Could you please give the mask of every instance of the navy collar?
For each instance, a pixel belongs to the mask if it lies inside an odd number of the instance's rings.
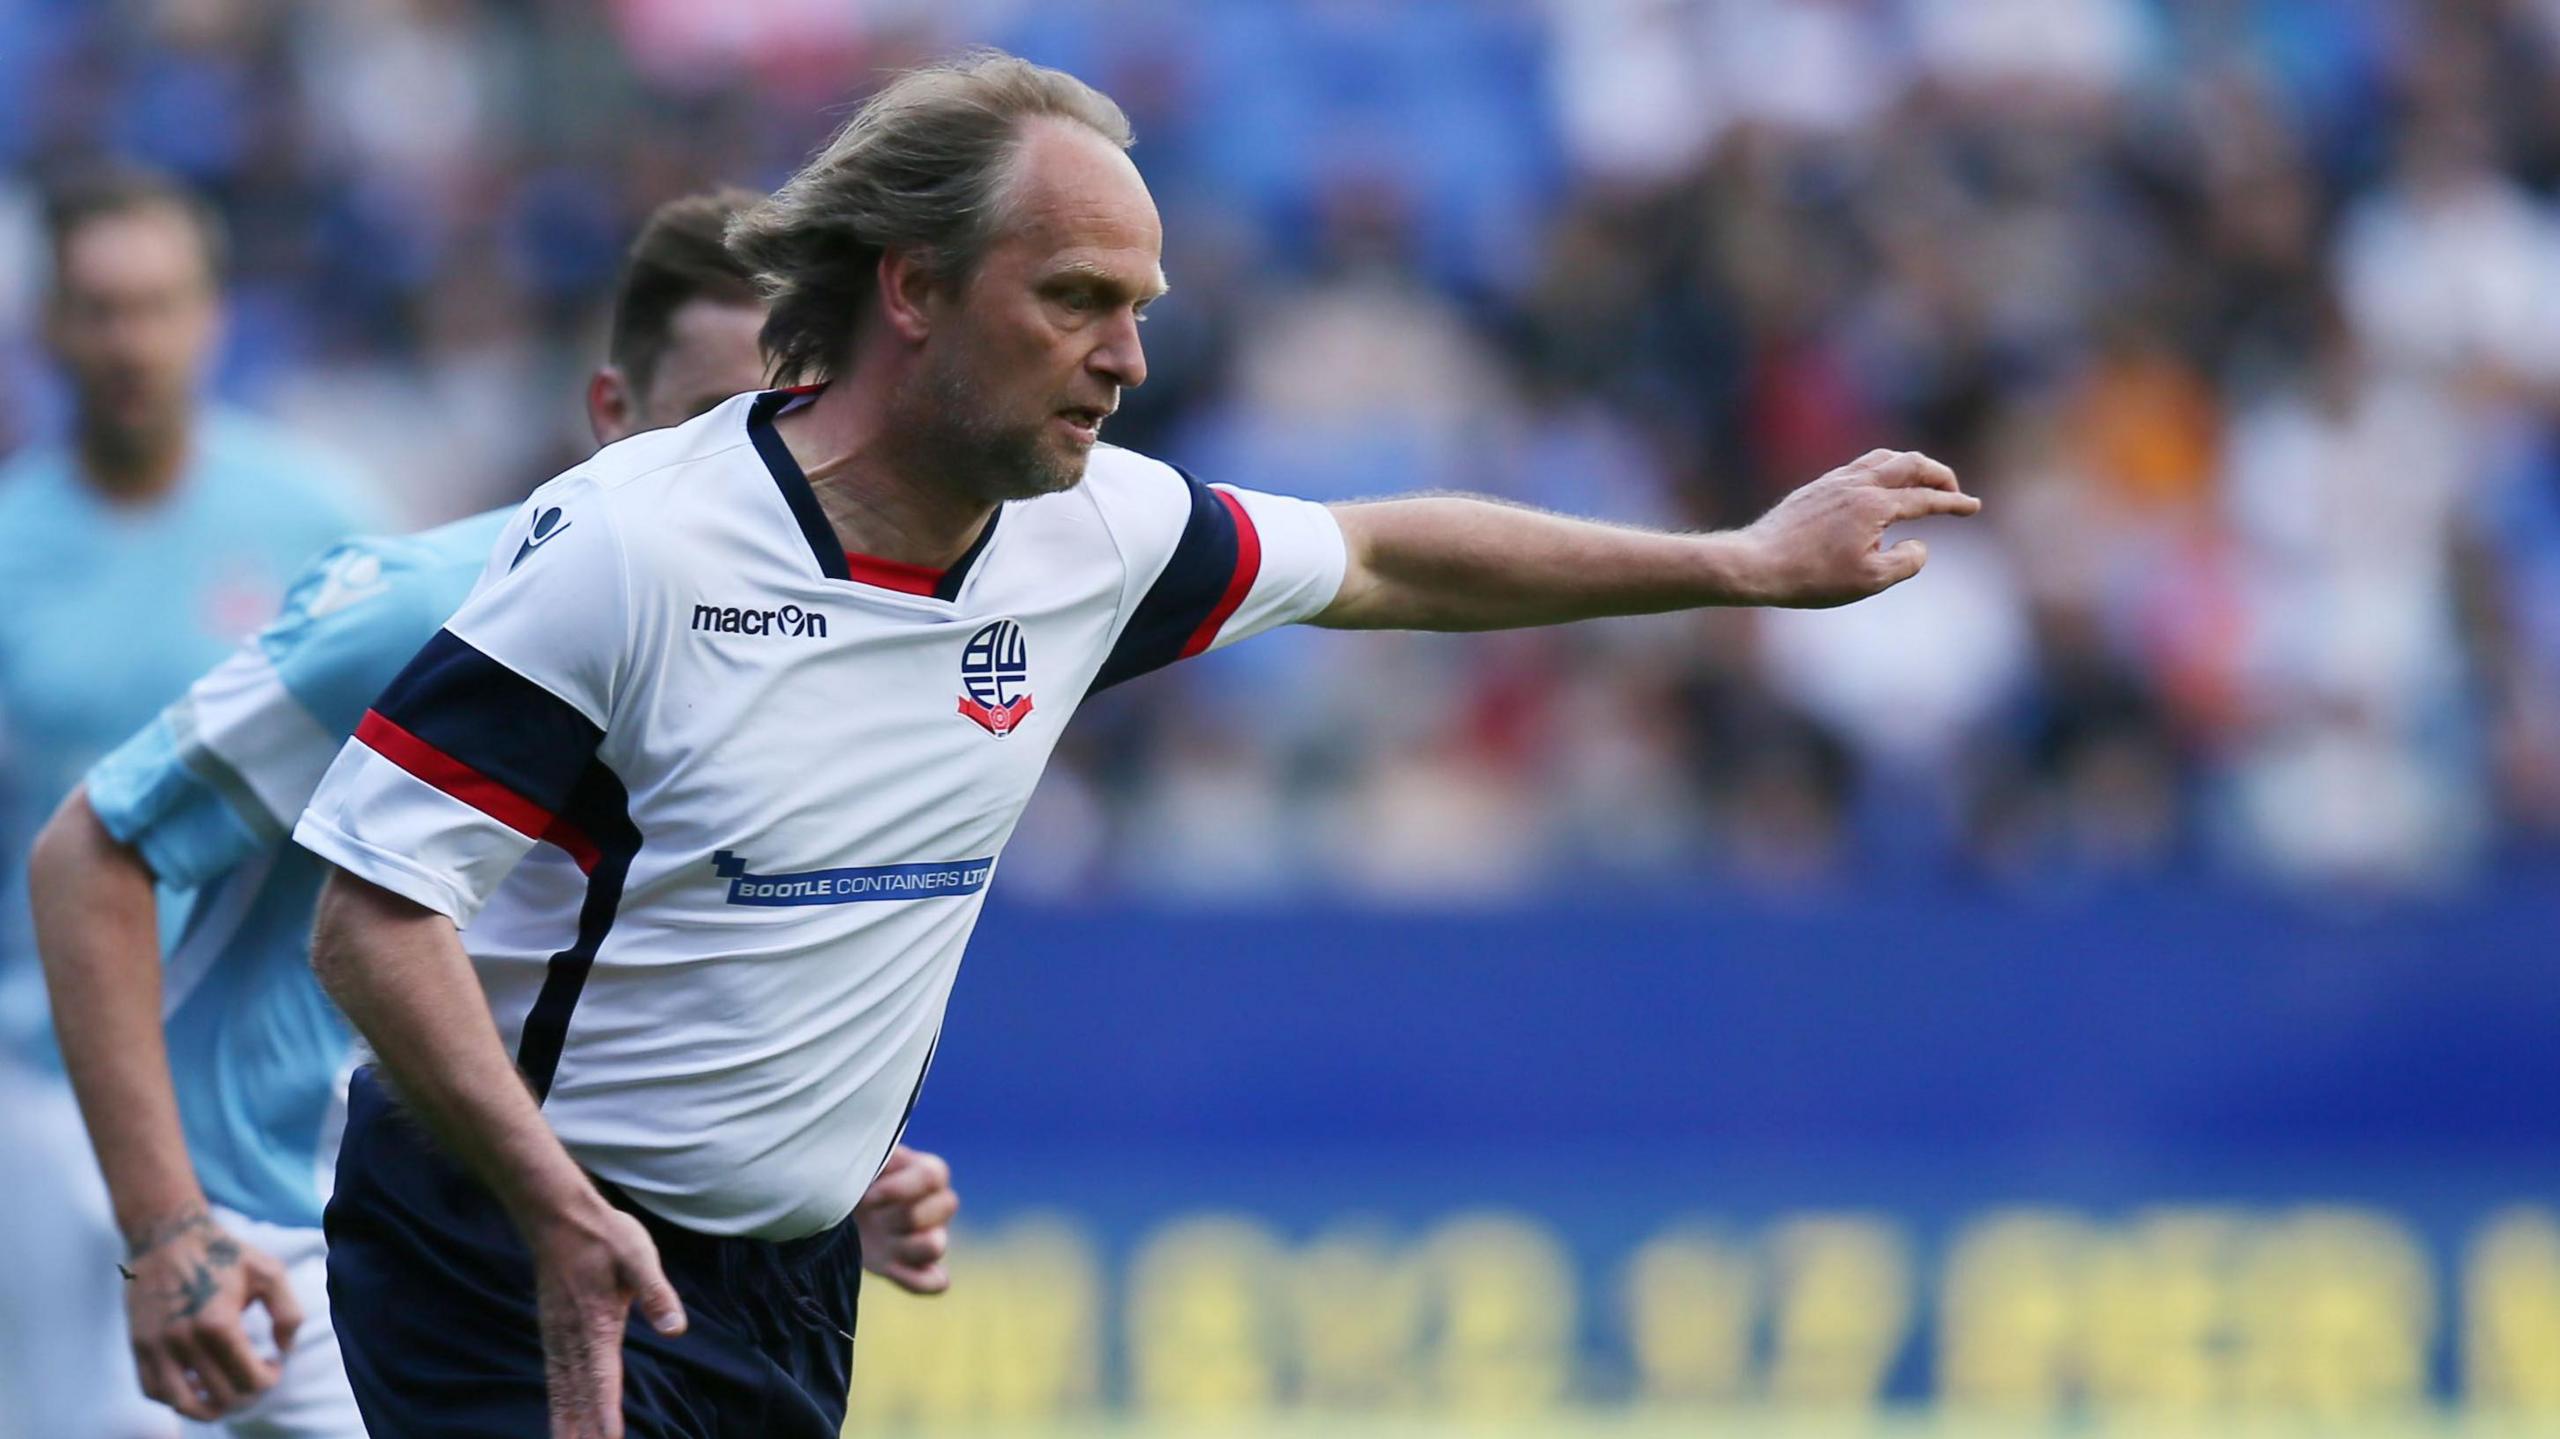
[[[746,419],[750,438],[793,515],[821,573],[830,579],[852,583],[867,583],[855,575],[842,546],[801,467],[778,432],[773,420],[795,399],[815,394],[823,386],[800,386],[763,392],[752,402]],[[942,573],[930,596],[941,601],[955,601],[971,569],[990,542],[1003,511],[999,505],[962,556]]]

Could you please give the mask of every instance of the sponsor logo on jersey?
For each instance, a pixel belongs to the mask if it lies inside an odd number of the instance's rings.
[[[698,603],[693,607],[691,628],[697,632],[746,635],[774,635],[823,639],[828,637],[828,621],[822,613],[787,604],[773,609],[727,607]]]
[[[570,524],[563,521],[563,511],[557,506],[544,510],[537,516],[526,539],[522,542],[509,570],[521,564],[530,553],[569,528]]]
[[[760,907],[779,907],[925,899],[974,894],[985,887],[994,865],[993,858],[842,868],[770,875],[751,873],[744,858],[722,849],[713,855],[714,874],[728,882],[726,903]]]
[[[957,712],[993,735],[1001,738],[1013,732],[1032,711],[1034,701],[1028,690],[1028,649],[1020,624],[1007,618],[983,626],[965,643],[961,659],[961,685]]]

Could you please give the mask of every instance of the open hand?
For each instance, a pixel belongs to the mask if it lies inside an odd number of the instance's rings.
[[[937,1155],[898,1145],[854,1211],[864,1268],[919,1296],[942,1293],[951,1281],[942,1261],[949,1248],[948,1225],[960,1205],[947,1163]]]
[[[552,1439],[620,1439],[624,1432],[622,1409],[622,1337],[634,1304],[661,1334],[681,1334],[686,1323],[681,1303],[663,1271],[653,1240],[638,1220],[597,1198],[593,1208],[544,1226],[534,1237],[539,1320],[544,1350]]]
[[[1980,510],[1980,500],[1962,492],[1951,468],[1917,452],[1876,450],[1791,492],[1740,536],[1755,554],[1753,601],[1773,606],[1828,608],[1867,598],[1918,573],[1927,559],[1925,543],[1906,538],[1886,549],[1881,543],[1885,530],[1901,522],[1936,515],[1969,516]]]
[[[254,1351],[241,1320],[253,1300],[268,1309],[278,1355],[288,1352],[303,1316],[282,1265],[270,1256],[235,1240],[198,1207],[138,1236],[127,1262],[126,1307],[133,1352],[143,1393],[190,1419],[210,1422],[247,1406],[278,1381],[279,1367]]]

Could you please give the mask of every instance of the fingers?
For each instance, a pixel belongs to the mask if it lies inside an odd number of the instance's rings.
[[[688,1322],[682,1303],[673,1285],[665,1276],[654,1247],[643,1237],[645,1251],[632,1258],[635,1301],[640,1313],[659,1334],[671,1336],[684,1334]],[[622,1316],[616,1314],[617,1333]]]
[[[673,1285],[661,1277],[640,1290],[637,1302],[642,1315],[658,1333],[672,1337],[685,1333],[689,1322]]]
[[[546,1384],[552,1439],[621,1439],[623,1432],[621,1397],[621,1346],[625,1306],[615,1303],[592,1304],[567,1298],[559,1311],[544,1316]]]
[[[913,1233],[946,1226],[956,1215],[960,1207],[960,1199],[955,1190],[944,1188],[935,1191],[885,1218],[889,1220],[887,1227],[895,1233]]]
[[[918,1268],[936,1266],[948,1253],[950,1246],[950,1230],[944,1226],[936,1226],[920,1231],[896,1246],[896,1257],[905,1266]]]
[[[885,1276],[894,1268],[922,1268],[936,1264],[947,1255],[950,1243],[949,1228],[937,1225],[892,1238],[880,1247],[880,1252],[866,1257],[877,1261],[870,1266]]]
[[[245,1265],[248,1296],[264,1304],[270,1317],[274,1345],[280,1362],[291,1353],[294,1339],[304,1319],[304,1313],[285,1270],[271,1258],[261,1254],[252,1257]]]
[[[939,1263],[912,1265],[900,1263],[885,1266],[877,1272],[906,1292],[920,1296],[933,1296],[948,1291],[951,1282],[947,1270]]]
[[[1915,487],[1890,490],[1892,523],[1933,516],[1971,516],[1981,509],[1980,498],[1959,492],[1934,488]]]
[[[1918,574],[1926,563],[1927,549],[1923,540],[1905,539],[1878,554],[1878,563],[1881,580],[1879,589],[1891,587]]]
[[[622,1439],[625,1427],[622,1404],[623,1370],[621,1345],[626,1315],[616,1306],[615,1311],[599,1314],[592,1330],[589,1371],[592,1379],[589,1392],[594,1402],[592,1421],[598,1439]]]
[[[234,1386],[209,1354],[191,1338],[172,1337],[168,1342],[168,1354],[181,1373],[181,1389],[198,1403],[206,1418],[218,1418],[239,1405],[244,1397]]]
[[[914,1293],[940,1293],[950,1281],[939,1265],[950,1244],[948,1226],[960,1208],[959,1196],[950,1184],[949,1166],[938,1156],[899,1146],[856,1210],[866,1268]]]
[[[193,1339],[197,1376],[217,1404],[226,1411],[245,1404],[275,1384],[279,1373],[255,1353],[235,1314],[225,1320],[200,1320]]]
[[[1961,487],[1956,484],[1956,472],[1917,451],[1867,451],[1847,468],[1863,471],[1888,489],[1940,489],[1955,495]]]
[[[596,1210],[545,1235],[535,1257],[553,1439],[618,1439],[625,1432],[621,1412],[623,1337],[634,1307],[661,1334],[676,1335],[687,1329],[682,1302],[665,1274],[654,1241],[637,1218],[599,1203]]]
[[[936,1294],[948,1289],[950,1281],[940,1262],[949,1249],[949,1224],[960,1209],[960,1198],[950,1184],[949,1167],[938,1155],[898,1148],[856,1211],[865,1267],[914,1294]]]
[[[950,1184],[950,1167],[940,1156],[900,1146],[865,1194],[861,1207],[908,1205],[939,1190],[947,1190]]]
[[[919,1159],[931,1161],[940,1184],[910,1204],[882,1208],[869,1215],[864,1241],[864,1266],[909,1293],[924,1296],[941,1294],[950,1288],[951,1278],[941,1262],[950,1248],[949,1222],[959,1209],[959,1195],[947,1186],[948,1170],[935,1155],[919,1155]]]
[[[165,1344],[136,1344],[134,1350],[138,1377],[145,1396],[169,1407],[186,1418],[209,1422],[219,1418],[221,1413],[201,1396],[186,1367]]]

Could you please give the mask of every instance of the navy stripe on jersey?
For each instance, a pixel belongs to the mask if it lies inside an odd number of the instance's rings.
[[[435,751],[547,813],[560,814],[603,739],[601,730],[565,701],[478,650],[449,631],[439,629],[375,702],[374,712]]]
[[[902,1139],[913,1113],[923,1085],[930,1072],[938,1047],[942,1029],[938,1024],[933,1038],[929,1041],[928,1050],[911,1090],[889,1144],[874,1172],[884,1167]]]
[[[987,547],[1004,512],[1000,506],[989,517],[978,536],[960,558],[945,571],[933,591],[933,598],[948,601],[956,600],[967,575]]]
[[[593,846],[595,861],[586,865],[588,885],[573,944],[551,956],[542,986],[525,1020],[516,1061],[539,1102],[547,1097],[558,1068],[572,1014],[604,940],[615,920],[631,863],[640,848],[640,834],[630,816],[627,791],[616,775],[599,759],[586,766],[560,817],[584,835]]]
[[[1226,602],[1249,553],[1258,559],[1258,546],[1243,532],[1239,509],[1177,467],[1189,492],[1190,514],[1172,557],[1144,598],[1100,669],[1091,688],[1094,693],[1165,666],[1204,647],[1215,635],[1200,633]]]
[[[851,580],[845,553],[797,461],[773,424],[775,415],[802,392],[775,389],[761,394],[750,406],[747,422],[752,442],[792,512],[821,572],[830,579]]]

